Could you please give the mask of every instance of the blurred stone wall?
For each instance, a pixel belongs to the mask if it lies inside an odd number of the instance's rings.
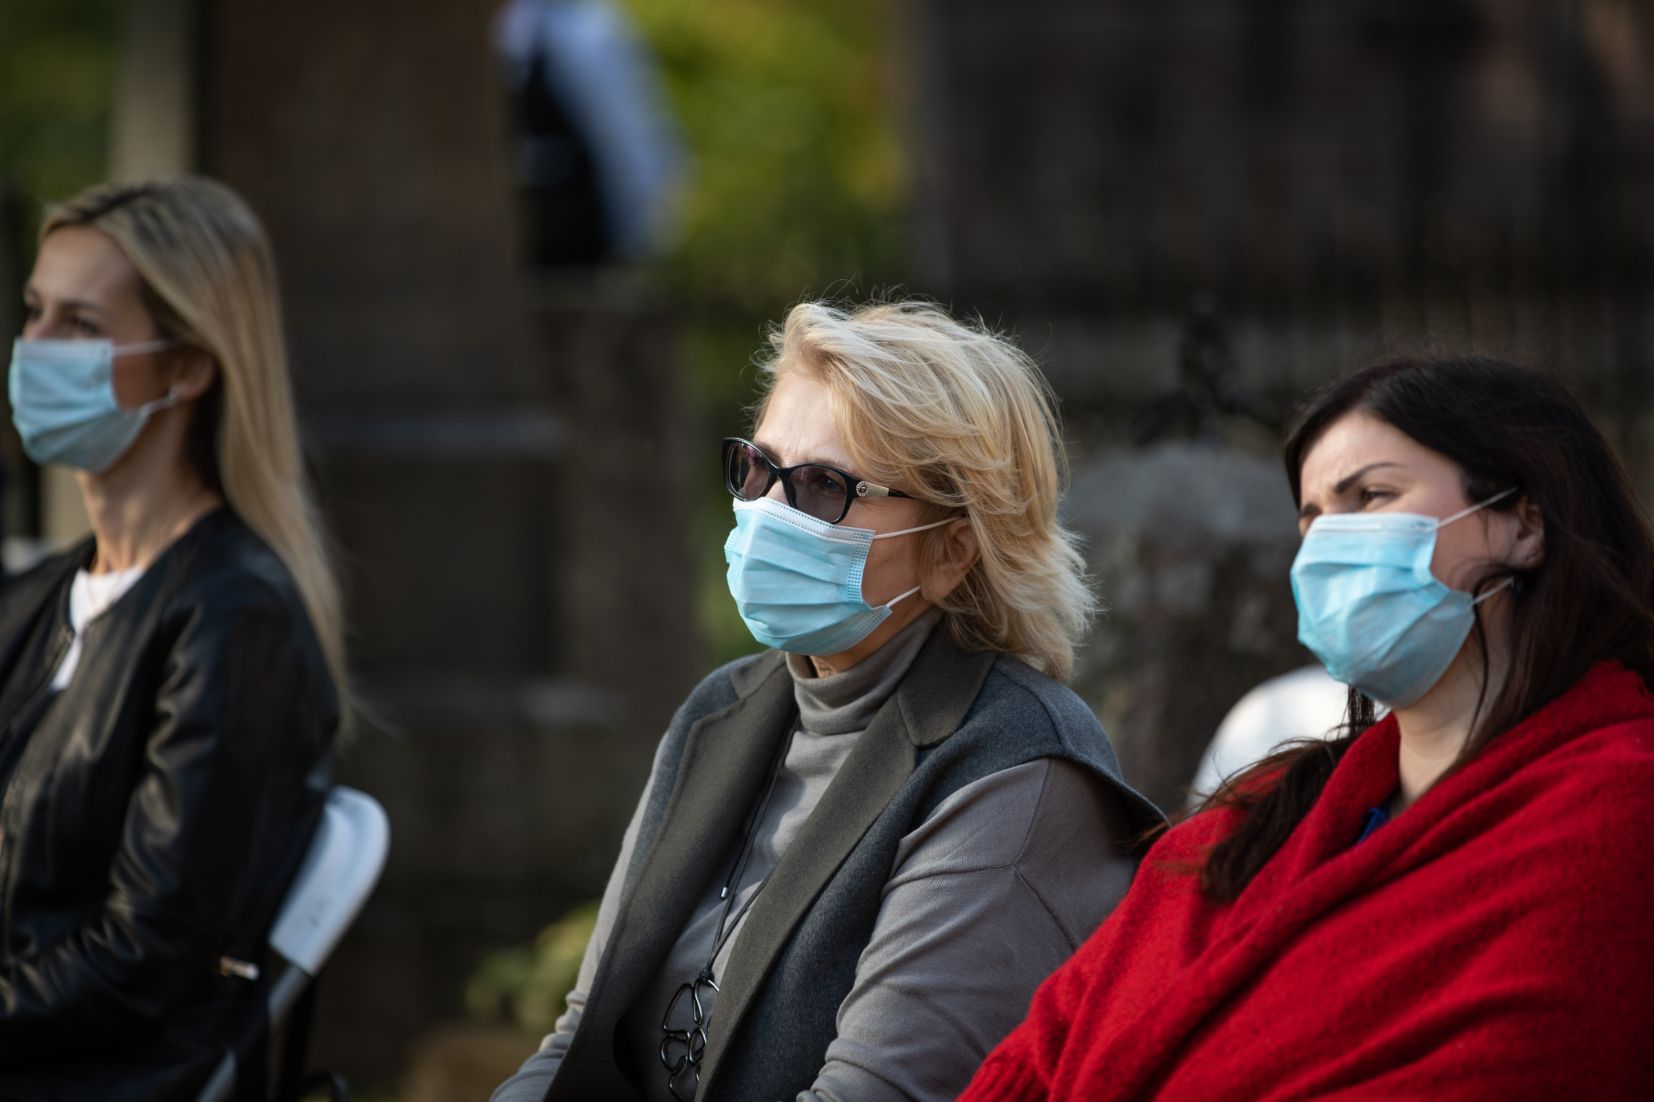
[[[661,729],[700,670],[688,536],[688,417],[679,386],[674,318],[644,287],[621,275],[531,279],[523,264],[505,131],[507,101],[487,45],[493,0],[362,0],[355,2],[222,0],[201,6],[199,166],[242,191],[267,222],[282,272],[301,408],[323,504],[345,569],[357,691],[370,716],[340,764],[339,779],[378,796],[393,823],[390,862],[381,888],[328,970],[315,1038],[317,1061],[372,1085],[396,1082],[430,1026],[459,1014],[463,981],[485,950],[525,941],[566,907],[599,894]]]
[[[1231,705],[1251,687],[1287,668],[1294,658],[1296,625],[1287,574],[1297,544],[1294,511],[1284,491],[1278,463],[1213,442],[1164,441],[1139,449],[1116,448],[1096,455],[1076,470],[1067,504],[1070,521],[1087,540],[1091,567],[1100,584],[1106,607],[1090,646],[1081,653],[1072,683],[1098,712],[1115,745],[1128,779],[1169,809],[1182,805],[1182,789],[1193,775],[1205,740]],[[1165,732],[1190,732],[1191,738],[1167,739]]]
[[[1621,0],[1352,0],[1334,5],[1301,0],[1032,0],[935,0],[917,6],[914,34],[917,286],[1013,330],[1042,361],[1062,397],[1077,462],[1072,513],[1090,543],[1107,616],[1076,680],[1109,725],[1130,771],[1156,798],[1172,804],[1226,707],[1260,679],[1310,660],[1295,643],[1286,568],[1297,540],[1276,449],[1291,410],[1313,386],[1388,351],[1474,348],[1547,366],[1571,380],[1621,449],[1645,498],[1654,493],[1654,195],[1654,8]]]

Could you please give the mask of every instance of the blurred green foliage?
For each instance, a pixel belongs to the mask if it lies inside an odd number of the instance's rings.
[[[756,649],[725,591],[722,545],[731,523],[729,501],[715,475],[718,439],[751,428],[746,410],[757,396],[754,360],[765,352],[765,328],[780,321],[791,304],[807,297],[865,297],[907,278],[909,169],[901,138],[903,84],[897,65],[896,0],[842,0],[831,5],[794,0],[727,0],[705,5],[674,0],[622,0],[655,54],[693,163],[680,212],[681,235],[665,264],[665,275],[683,309],[685,365],[696,401],[708,476],[693,535],[701,557],[700,620],[714,662],[721,662]]]
[[[6,0],[0,7],[0,176],[38,195],[64,194],[94,181],[105,169],[114,78],[114,54],[121,12],[118,0]]]
[[[577,979],[579,966],[596,919],[598,905],[595,901],[574,909],[542,930],[531,945],[513,947],[488,954],[469,977],[463,997],[468,1016],[482,1023],[508,1022],[532,1034],[552,1033],[556,1018],[563,1012],[565,996]]]
[[[118,0],[3,0],[0,4],[0,274],[7,298],[12,298],[32,257],[32,233],[43,203],[69,194],[101,178],[106,172],[120,8]]]
[[[36,231],[44,204],[75,192],[106,175],[120,8],[119,0],[0,0],[0,331],[7,343],[22,328],[21,291],[34,261]],[[0,483],[4,504],[0,525],[7,534],[31,533],[38,528],[38,502],[33,476],[7,416],[0,416]]]
[[[907,165],[897,133],[891,36],[894,5],[888,0],[849,0],[827,5],[796,0],[721,0],[716,4],[688,4],[678,0],[623,0],[661,64],[668,95],[691,149],[693,179],[681,209],[683,236],[671,262],[679,290],[696,303],[739,307],[765,314],[803,294],[847,279],[871,284],[900,276],[905,269]]]

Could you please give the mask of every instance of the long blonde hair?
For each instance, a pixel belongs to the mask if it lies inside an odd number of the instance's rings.
[[[1075,646],[1089,628],[1098,607],[1074,535],[1059,521],[1058,508],[1068,472],[1052,391],[1033,361],[1009,340],[984,329],[963,324],[929,303],[912,301],[872,304],[848,310],[817,301],[796,305],[771,339],[773,357],[764,365],[768,384],[793,371],[818,379],[829,389],[831,416],[860,472],[937,506],[937,517],[963,510],[974,530],[981,557],[953,591],[939,601],[955,641],[966,650],[1005,650],[1060,681],[1070,676]],[[921,533],[920,566],[938,561],[946,532]]]
[[[262,227],[248,205],[225,185],[203,178],[186,177],[135,184],[99,184],[48,210],[40,238],[68,226],[94,228],[114,241],[140,276],[149,310],[163,335],[208,353],[218,366],[218,382],[198,406],[196,430],[206,442],[203,476],[218,489],[239,518],[272,549],[292,576],[324,653],[342,702],[349,701],[341,598],[325,535],[308,487],[298,437],[273,255]]]

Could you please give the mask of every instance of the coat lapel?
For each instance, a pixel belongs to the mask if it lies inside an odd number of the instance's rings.
[[[575,1047],[611,1045],[620,1020],[664,961],[685,925],[710,873],[710,860],[733,849],[746,811],[767,776],[778,743],[791,729],[795,707],[791,679],[778,655],[738,671],[734,684],[740,697],[729,706],[698,721],[688,733],[669,799],[648,853],[618,911],[616,922],[591,989],[591,996],[564,1070],[609,1063],[606,1056],[584,1061],[573,1059]]]
[[[739,1026],[775,960],[823,888],[915,770],[920,749],[943,741],[958,728],[978,695],[996,654],[960,652],[943,625],[935,630],[897,690],[876,715],[765,884],[743,926],[722,982],[702,1082],[708,1098],[727,1042],[738,1034]]]

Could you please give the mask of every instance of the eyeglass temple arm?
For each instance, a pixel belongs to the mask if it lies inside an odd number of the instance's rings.
[[[886,487],[871,483],[865,480],[857,480],[855,487],[855,493],[857,497],[891,497],[907,499],[911,497],[903,492]]]

